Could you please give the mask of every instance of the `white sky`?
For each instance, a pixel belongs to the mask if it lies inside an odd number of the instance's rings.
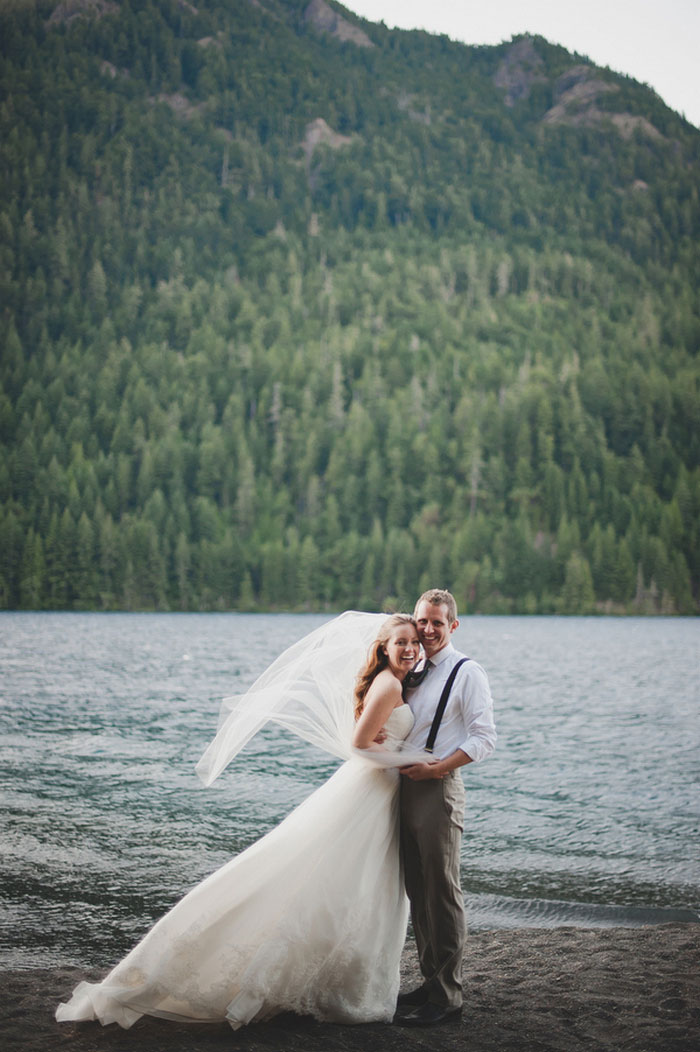
[[[420,28],[471,44],[496,44],[518,33],[530,32],[585,56],[596,64],[633,77],[651,86],[669,106],[700,128],[700,0],[340,0],[346,8],[374,22],[384,21],[388,27]]]

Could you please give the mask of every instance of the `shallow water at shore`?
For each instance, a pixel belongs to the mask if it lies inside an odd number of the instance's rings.
[[[1,719],[0,772],[3,832],[0,963],[12,967],[107,963],[122,954],[185,890],[266,831],[336,768],[336,761],[273,728],[260,734],[210,790],[200,789],[193,766],[215,731],[220,699],[245,688],[276,653],[325,620],[321,615],[253,615],[1,614],[0,619]],[[601,927],[697,919],[700,900],[697,736],[700,622],[684,619],[468,618],[459,627],[454,643],[486,666],[496,701],[500,744],[493,759],[464,771],[468,797],[461,874],[473,929],[574,926]]]

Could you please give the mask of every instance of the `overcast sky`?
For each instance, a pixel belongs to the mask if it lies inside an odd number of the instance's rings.
[[[595,63],[649,84],[669,106],[700,128],[700,0],[340,0],[348,9],[374,22],[384,21],[388,27],[420,28],[471,44],[497,44],[515,34],[526,32],[543,36],[551,42],[586,56]]]

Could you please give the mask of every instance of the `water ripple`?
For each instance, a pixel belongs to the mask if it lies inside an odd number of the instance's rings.
[[[275,824],[334,770],[337,762],[274,728],[263,731],[209,791],[200,788],[193,766],[216,729],[220,698],[245,688],[276,653],[325,620],[317,615],[164,615],[0,614],[0,783],[3,789],[3,838],[0,946],[4,962],[19,966],[56,963],[109,964],[189,887]],[[466,770],[467,804],[462,872],[473,927],[578,924],[652,923],[677,917],[693,920],[700,904],[697,734],[700,624],[690,619],[465,618],[454,642],[487,667],[497,705],[499,748],[493,760]]]

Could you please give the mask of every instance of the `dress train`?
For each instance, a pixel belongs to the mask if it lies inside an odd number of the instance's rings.
[[[128,1029],[143,1013],[183,1021],[228,1021],[234,1029],[288,1011],[335,1023],[388,1022],[393,1018],[399,984],[399,962],[405,936],[408,911],[399,858],[398,835],[398,770],[376,766],[362,757],[353,757],[273,830],[190,891],[100,983],[79,983],[69,1002],[58,1006],[57,1021],[98,1019],[103,1024],[114,1022]],[[394,749],[408,733],[414,718],[404,704],[391,714],[386,729]]]

